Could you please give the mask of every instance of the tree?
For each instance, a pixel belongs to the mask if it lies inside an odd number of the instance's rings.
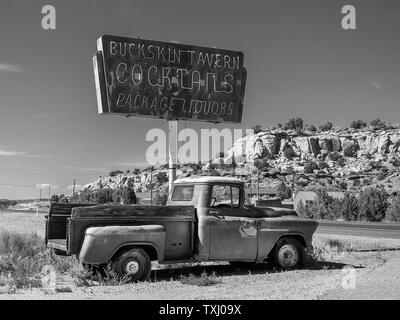
[[[136,167],[133,171],[133,174],[137,175],[141,173],[141,170],[137,168]]]
[[[52,203],[58,203],[59,202],[59,198],[58,195],[52,195],[50,201]]]
[[[133,180],[128,180],[127,186],[124,187],[123,194],[124,203],[127,204],[136,204],[137,202],[137,198],[134,189],[134,185],[132,181]]]
[[[303,123],[304,123],[302,119],[300,118],[291,118],[284,126],[284,130],[302,130],[303,128]]]
[[[350,126],[350,127],[355,129],[359,129],[363,128],[367,126],[367,123],[361,120],[355,120],[357,121],[352,121],[351,125]]]
[[[386,213],[386,219],[393,222],[400,222],[400,195],[396,195],[392,200],[391,204],[388,207]]]
[[[359,217],[361,220],[372,221],[381,221],[384,219],[387,207],[388,207],[388,202],[387,200],[388,196],[385,190],[380,188],[371,188],[364,189],[361,193],[359,199]]]
[[[333,206],[334,210],[339,214],[336,215],[342,217],[346,220],[349,221],[353,221],[358,220],[359,210],[359,204],[357,199],[355,195],[348,192],[347,191],[342,199],[337,198],[333,200]]]

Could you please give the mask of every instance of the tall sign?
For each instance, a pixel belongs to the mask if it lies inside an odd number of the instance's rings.
[[[93,59],[98,103],[98,110],[100,114],[116,114],[130,116],[161,118],[169,120],[188,120],[199,121],[237,123],[241,123],[246,79],[246,70],[243,66],[243,53],[235,51],[139,39],[105,35],[98,39],[97,44],[98,52]]]

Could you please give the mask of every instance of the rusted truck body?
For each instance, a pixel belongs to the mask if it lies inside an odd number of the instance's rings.
[[[176,180],[166,206],[125,205],[88,205],[70,204],[66,206],[53,204],[46,222],[46,242],[57,254],[68,255],[76,255],[81,263],[91,266],[100,266],[111,265],[114,271],[121,275],[130,275],[133,280],[143,280],[149,277],[152,261],[163,263],[215,261],[244,262],[272,262],[283,268],[300,267],[306,255],[312,251],[312,237],[317,227],[317,222],[309,219],[299,218],[294,210],[268,207],[255,207],[246,204],[243,181],[235,178],[219,177],[191,177]]]

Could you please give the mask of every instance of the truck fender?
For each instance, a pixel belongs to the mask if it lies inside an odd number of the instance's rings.
[[[157,260],[163,260],[164,258],[166,232],[164,227],[160,225],[141,225],[137,226],[115,226],[91,227],[86,230],[85,236],[79,255],[79,261],[88,264],[101,264],[108,263],[117,251],[123,247],[129,245],[144,245],[151,246],[157,251]]]
[[[277,242],[283,237],[293,237],[299,240],[302,245],[305,245],[305,241],[304,234],[297,232],[291,232],[286,229],[271,229],[269,230],[265,230],[269,233],[265,235],[259,235],[258,242],[258,248],[257,262],[262,262],[266,260],[269,254],[274,247]]]

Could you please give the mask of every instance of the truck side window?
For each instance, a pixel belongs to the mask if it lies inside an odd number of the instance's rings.
[[[172,197],[172,201],[191,201],[193,197],[194,186],[192,185],[188,186],[175,186],[174,189]]]
[[[217,207],[221,208],[225,207],[228,208],[235,207],[239,207],[240,197],[240,188],[226,185],[214,185],[212,190],[211,203],[210,202],[211,207]]]

